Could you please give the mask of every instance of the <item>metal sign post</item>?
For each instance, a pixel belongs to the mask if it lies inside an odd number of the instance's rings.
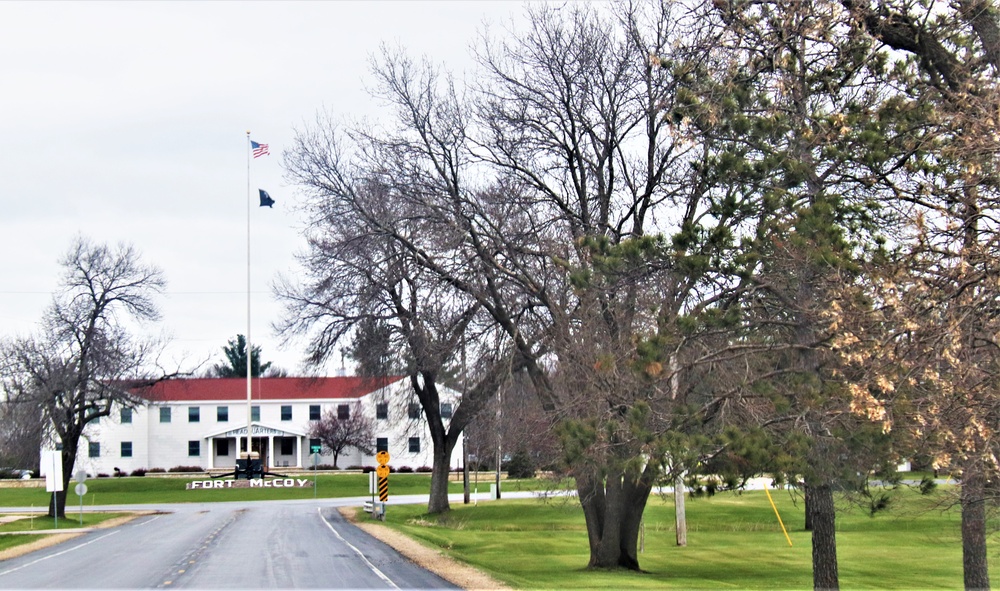
[[[77,484],[74,490],[80,499],[80,510],[79,517],[80,525],[83,526],[83,501],[87,491],[87,487],[84,483],[87,476],[86,471],[80,470],[75,473],[74,478]]]
[[[385,519],[385,507],[388,497],[388,477],[390,470],[388,463],[390,459],[390,454],[384,450],[376,453],[376,459],[379,464],[376,470],[376,474],[378,478],[378,492],[381,505],[381,511],[377,512],[378,517],[384,521]],[[373,515],[376,515],[375,506],[373,497]]]
[[[61,457],[61,452],[58,448],[54,450],[43,450],[42,464],[46,466],[46,491],[53,493],[52,505],[55,522],[54,523],[56,529],[58,529],[58,506],[57,493],[63,491],[63,481]]]
[[[311,445],[310,448],[313,458],[314,482],[314,498],[317,498],[317,493],[318,469],[317,464],[319,455],[321,451],[321,445]]]

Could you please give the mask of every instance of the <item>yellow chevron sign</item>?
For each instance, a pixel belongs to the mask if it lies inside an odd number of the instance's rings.
[[[378,486],[379,498],[381,502],[386,502],[388,498],[388,481],[387,477],[380,477],[378,481]]]

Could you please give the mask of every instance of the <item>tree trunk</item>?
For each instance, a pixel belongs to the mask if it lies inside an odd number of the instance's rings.
[[[967,470],[962,480],[960,497],[961,511],[961,525],[963,556],[963,569],[964,585],[966,590],[981,590],[990,588],[987,559],[986,538],[985,486],[981,475],[976,471]]]
[[[587,568],[621,568],[638,571],[640,567],[637,559],[639,534],[643,512],[652,488],[648,469],[642,474],[614,472],[601,482],[592,471],[576,474],[579,498],[584,511],[590,546],[590,558]]]
[[[827,481],[819,484],[807,484],[807,493],[809,497],[806,505],[812,527],[812,554],[814,589],[818,591],[839,589],[839,582],[835,528],[835,511],[832,486]]]
[[[810,506],[810,496],[811,498],[810,488],[806,485],[803,486],[804,494],[805,522],[804,527],[804,531],[812,531],[813,527],[812,520],[812,515],[809,508]]]
[[[428,514],[441,513],[450,510],[448,495],[448,489],[450,470],[450,459],[455,443],[453,439],[446,438],[443,442],[433,441],[433,461],[430,492],[428,504]]]

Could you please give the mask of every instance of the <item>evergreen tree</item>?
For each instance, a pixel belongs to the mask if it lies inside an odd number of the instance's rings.
[[[239,333],[235,338],[228,340],[227,345],[222,348],[226,359],[224,363],[216,364],[211,371],[215,377],[242,378],[247,376],[247,350],[246,337]],[[261,363],[261,346],[251,346],[251,377],[260,377],[272,367],[272,362]]]

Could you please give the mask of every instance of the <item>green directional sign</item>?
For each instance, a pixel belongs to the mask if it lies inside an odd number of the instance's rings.
[[[311,445],[310,448],[310,453],[318,454],[321,453],[321,445]]]

